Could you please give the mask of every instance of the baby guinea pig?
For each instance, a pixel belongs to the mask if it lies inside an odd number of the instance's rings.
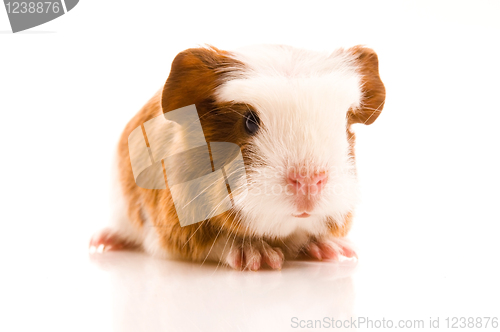
[[[292,259],[302,255],[317,260],[357,256],[346,236],[351,225],[358,194],[354,149],[355,137],[350,127],[355,123],[372,124],[379,115],[385,102],[385,88],[379,77],[377,54],[371,49],[359,46],[328,53],[316,52],[280,45],[260,45],[227,52],[210,46],[185,50],[174,58],[169,76],[163,88],[155,94],[127,125],[119,142],[116,168],[117,178],[114,216],[110,226],[95,235],[90,242],[91,252],[137,247],[155,256],[187,259],[200,262],[213,261],[238,269],[257,270],[264,267],[280,270],[285,259]],[[195,106],[206,142],[230,142],[239,146],[245,169],[236,181],[245,186],[245,195],[231,197],[231,208],[221,213],[188,225],[181,225],[167,180],[171,180],[162,161],[166,189],[144,189],[136,184],[129,149],[129,140],[134,130],[142,130],[146,136],[144,124],[153,118],[190,105]]]

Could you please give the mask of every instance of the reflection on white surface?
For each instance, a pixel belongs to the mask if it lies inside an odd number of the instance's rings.
[[[107,252],[101,255],[91,255],[92,260],[98,267],[111,275],[112,295],[113,329],[117,331],[278,331],[290,329],[292,317],[331,317],[348,319],[353,315],[354,301],[354,288],[351,276],[356,267],[356,262],[348,260],[341,262],[315,262],[301,261],[287,262],[281,271],[264,270],[256,272],[244,271],[235,271],[212,264],[205,264],[177,261],[159,260],[137,252]]]

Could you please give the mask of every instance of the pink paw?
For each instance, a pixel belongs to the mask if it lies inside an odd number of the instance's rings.
[[[341,256],[349,258],[358,257],[352,245],[349,241],[345,239],[333,238],[329,238],[325,239],[321,239],[312,241],[302,249],[309,256],[316,259],[321,260],[326,259],[339,260]]]
[[[109,229],[104,229],[93,235],[91,239],[89,245],[89,253],[93,254],[96,253],[101,253],[105,251],[118,250],[128,247],[128,244],[122,239],[114,233]]]
[[[239,270],[248,269],[254,271],[258,270],[262,267],[264,263],[273,269],[281,269],[284,261],[284,255],[281,249],[277,247],[272,247],[265,242],[254,244],[245,243],[244,245],[236,246],[231,248],[226,258],[226,263],[233,268]]]

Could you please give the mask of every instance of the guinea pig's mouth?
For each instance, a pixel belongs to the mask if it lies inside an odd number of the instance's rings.
[[[305,218],[310,217],[310,214],[305,212],[304,212],[300,214],[291,214],[295,217],[300,218]]]

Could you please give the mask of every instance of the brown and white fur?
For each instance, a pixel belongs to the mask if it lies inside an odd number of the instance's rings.
[[[227,52],[211,47],[189,49],[178,54],[172,64],[170,75],[163,88],[155,94],[127,125],[119,142],[117,163],[116,214],[112,225],[94,236],[90,244],[92,251],[99,251],[129,247],[138,247],[155,256],[181,258],[202,262],[206,260],[220,262],[235,268],[256,270],[266,265],[279,270],[285,260],[305,254],[314,259],[335,259],[342,255],[351,257],[356,255],[346,236],[351,226],[353,212],[358,195],[354,153],[355,136],[350,127],[355,123],[372,124],[381,111],[385,100],[385,88],[379,77],[377,55],[373,50],[360,46],[328,53],[315,52],[281,45],[263,45]],[[131,131],[156,116],[195,103],[207,142],[233,142],[241,147],[247,175],[248,195],[243,199],[235,199],[233,209],[204,221],[183,227],[179,223],[169,189],[142,189],[135,184],[128,149],[128,138]],[[249,110],[260,118],[259,130],[251,136],[244,129]],[[306,170],[304,175],[297,170]]]

